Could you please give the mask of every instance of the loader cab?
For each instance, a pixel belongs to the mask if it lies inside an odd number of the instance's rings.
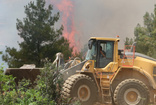
[[[114,45],[115,41],[113,40],[108,39],[110,40],[108,40],[102,39],[98,38],[100,39],[90,39],[88,43],[88,50],[86,58],[86,60],[94,60],[94,68],[103,68],[107,66],[110,62],[113,62],[114,58],[114,47],[115,43]],[[105,55],[104,57],[101,53],[102,51]]]

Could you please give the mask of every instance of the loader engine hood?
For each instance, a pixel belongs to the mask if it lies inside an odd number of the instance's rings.
[[[153,58],[143,54],[135,52],[135,59],[136,57],[140,57],[154,61],[156,61],[156,59]],[[125,55],[128,56],[132,56],[133,54],[133,52],[125,52]]]

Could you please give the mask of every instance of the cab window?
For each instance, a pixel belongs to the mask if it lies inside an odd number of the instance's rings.
[[[109,63],[113,61],[113,53],[114,49],[113,51],[114,47],[114,42],[108,41],[99,41],[98,46],[98,50],[97,65],[98,68],[103,68],[109,64]]]

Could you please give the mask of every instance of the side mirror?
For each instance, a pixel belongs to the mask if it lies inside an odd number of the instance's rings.
[[[93,40],[89,40],[88,44],[88,48],[91,49],[92,48]]]

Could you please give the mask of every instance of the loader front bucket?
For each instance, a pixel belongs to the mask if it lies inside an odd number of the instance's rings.
[[[83,61],[80,63],[76,65],[66,69],[63,69],[59,72],[63,75],[63,79],[64,81],[69,77],[74,74],[76,74],[76,70],[77,71],[81,70],[83,66],[87,60]]]

